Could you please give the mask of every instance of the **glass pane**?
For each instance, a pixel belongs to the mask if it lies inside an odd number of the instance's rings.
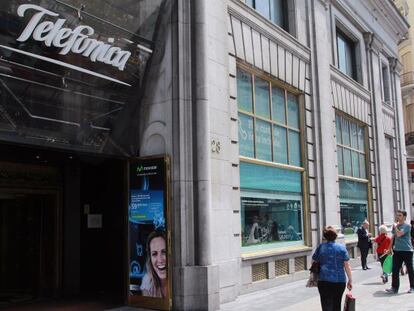
[[[348,149],[344,148],[343,151],[344,169],[344,175],[348,176],[352,176],[351,161],[351,151]]]
[[[253,7],[253,4],[254,0],[246,0],[246,4],[252,7]]]
[[[298,193],[302,193],[301,180],[301,173],[296,171],[249,163],[244,162],[240,162],[240,186],[242,190],[251,190],[258,189],[267,191],[269,193],[274,193],[276,194],[281,192]]]
[[[350,146],[350,141],[349,126],[349,122],[347,119],[343,118],[341,118],[341,122],[342,136],[342,141],[343,145],[348,146]]]
[[[294,95],[288,93],[287,100],[288,98],[288,125],[294,128],[300,129],[299,128],[299,109],[297,99]]]
[[[272,247],[286,245],[286,242],[293,241],[303,241],[302,218],[302,205],[301,198],[286,198],[282,196],[279,198],[275,196],[266,197],[266,194],[258,192],[244,194],[241,198],[242,226],[242,246],[264,246],[259,249],[264,249]]]
[[[345,235],[354,235],[361,226],[363,222],[367,217],[367,203],[360,203],[340,202],[340,212],[342,228],[342,233]]]
[[[357,151],[352,151],[351,156],[352,154],[352,176],[355,177],[359,178],[359,153],[355,152]]]
[[[256,143],[256,158],[263,160],[270,161],[272,161],[271,144],[271,126],[269,122],[267,122],[256,119],[256,132],[255,130],[256,137],[255,135]]]
[[[300,166],[301,164],[301,157],[300,138],[300,134],[297,132],[290,130],[289,131],[289,164],[291,165]]]
[[[358,149],[358,126],[354,123],[350,123],[351,127],[351,147],[357,149]]]
[[[284,7],[284,1],[286,0],[270,0],[270,13],[272,22],[273,22],[281,27],[284,27],[284,12],[285,14]]]
[[[339,70],[346,74],[346,43],[342,37],[338,35],[337,36],[337,48],[338,66]]]
[[[272,118],[273,120],[282,124],[286,124],[286,112],[284,90],[281,89],[276,87],[272,87]]]
[[[360,173],[360,178],[366,178],[366,175],[365,154],[359,154]]]
[[[346,43],[345,47],[346,49],[346,74],[352,77],[354,76],[353,71],[354,64],[353,53],[353,44],[348,40]]]
[[[341,129],[341,119],[337,114],[336,117],[336,139],[338,144],[342,144]]]
[[[365,128],[363,127],[358,126],[358,149],[363,152],[365,152]]]
[[[340,179],[339,182],[340,197],[341,201],[366,201],[368,197],[367,192],[367,185],[366,183],[356,182],[357,181],[344,180]]]
[[[252,112],[252,78],[250,74],[238,68],[237,73],[237,100],[239,109],[250,112]]]
[[[137,121],[142,119],[140,108],[143,95],[152,87],[145,84],[154,68],[161,65],[162,59],[154,59],[155,49],[162,51],[168,48],[168,41],[163,34],[168,31],[173,8],[162,0],[146,1],[119,1],[79,0],[51,1],[38,0],[30,1],[0,0],[0,47],[1,74],[0,93],[0,140],[10,142],[98,154],[117,155],[128,158],[135,156],[140,144]],[[162,102],[173,95],[169,89],[158,95],[149,95],[154,100]],[[78,16],[81,4],[85,4],[81,14],[82,20]],[[171,64],[166,64],[163,68],[169,72]],[[28,32],[21,32],[33,26],[37,26]],[[23,17],[18,16],[18,6],[22,12]]]
[[[268,82],[264,80],[259,78],[255,78],[255,93],[256,97],[255,106],[256,109],[255,114],[259,116],[269,118],[270,120],[270,108],[269,104],[270,100],[269,91],[269,84]]]
[[[390,98],[389,80],[388,72],[388,68],[386,65],[382,67],[382,73],[383,91],[383,96],[384,101],[389,102]]]
[[[342,175],[344,174],[343,169],[343,148],[338,146],[337,152],[338,168],[338,174]]]
[[[239,129],[238,133],[239,143],[239,151],[240,155],[253,158],[254,156],[254,151],[253,128],[253,118],[249,116],[239,113],[238,116],[238,123]]]
[[[274,156],[274,162],[276,162],[286,164],[288,163],[287,148],[287,132],[285,128],[278,126],[274,126],[273,128],[274,142],[273,148]]]
[[[270,17],[270,13],[269,0],[256,0],[255,3],[255,9],[261,14],[265,17],[269,19]]]
[[[347,75],[353,77],[353,70],[354,64],[353,53],[353,49],[354,47],[352,42],[340,33],[339,33],[337,29],[337,46],[338,66],[339,70],[346,74]]]

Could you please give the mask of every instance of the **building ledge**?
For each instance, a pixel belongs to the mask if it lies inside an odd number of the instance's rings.
[[[288,254],[297,253],[310,252],[312,251],[312,247],[301,245],[299,246],[293,246],[283,247],[275,249],[265,250],[256,251],[254,252],[242,253],[241,257],[242,261],[252,260],[262,258],[276,256],[282,256]]]

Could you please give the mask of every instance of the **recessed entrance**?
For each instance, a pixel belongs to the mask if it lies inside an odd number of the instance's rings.
[[[37,297],[53,297],[57,295],[60,287],[60,260],[59,247],[60,243],[59,224],[60,207],[57,192],[11,190],[2,189],[0,196],[0,230],[1,234],[0,249],[1,264],[0,269],[0,300],[2,304],[17,302],[29,301]]]
[[[57,301],[74,303],[73,307],[86,301],[89,303],[100,302],[94,305],[96,310],[124,304],[126,277],[126,251],[125,164],[123,160],[2,145],[0,143],[0,307],[16,308],[22,310],[49,309],[48,304]]]

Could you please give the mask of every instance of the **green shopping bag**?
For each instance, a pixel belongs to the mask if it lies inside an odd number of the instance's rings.
[[[383,267],[383,272],[388,273],[392,273],[393,260],[392,255],[387,255],[386,259],[384,260]]]

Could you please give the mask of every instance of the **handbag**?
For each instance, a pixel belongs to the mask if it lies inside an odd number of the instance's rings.
[[[311,272],[308,280],[306,284],[306,287],[317,287],[318,283],[319,275],[316,273]]]
[[[309,270],[312,273],[319,274],[320,270],[320,266],[319,262],[315,261],[314,261],[311,266]]]
[[[356,309],[356,300],[353,296],[351,292],[350,292],[346,294],[344,307],[343,311],[355,311]]]
[[[306,287],[317,287],[319,277],[320,267],[319,262],[314,261],[311,266],[309,270],[310,271],[310,275],[308,280],[306,284]]]
[[[392,273],[393,261],[393,256],[388,254],[383,263],[383,272],[388,273]]]

